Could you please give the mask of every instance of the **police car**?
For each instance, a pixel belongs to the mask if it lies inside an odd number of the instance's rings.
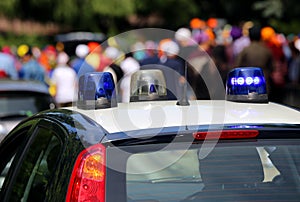
[[[149,76],[156,73],[138,72],[133,78],[132,82],[141,84],[133,88],[131,102],[127,103],[118,103],[115,99],[117,95],[110,73],[96,73],[86,74],[80,78],[80,85],[77,105],[69,108],[48,110],[37,114],[23,121],[6,137],[0,146],[1,201],[94,201],[161,202],[218,201],[300,201],[300,111],[268,101],[265,80],[260,68],[236,68],[228,74],[225,100],[189,100],[184,97],[179,100],[165,100],[166,93],[163,80],[158,81]]]

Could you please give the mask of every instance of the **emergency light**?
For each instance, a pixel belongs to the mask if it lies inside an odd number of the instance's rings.
[[[111,73],[107,72],[92,72],[82,75],[79,79],[79,87],[78,96],[77,107],[83,109],[97,109],[115,107],[117,106],[116,94],[115,89],[115,85]]]
[[[131,76],[130,91],[130,102],[146,101],[155,100],[167,100],[167,94],[165,78],[162,71],[157,69],[150,69],[148,70],[140,70],[136,72]]]
[[[231,101],[240,102],[263,103],[268,103],[268,98],[266,86],[266,83],[262,69],[258,67],[240,67],[232,70],[228,73],[226,84],[226,100]]]

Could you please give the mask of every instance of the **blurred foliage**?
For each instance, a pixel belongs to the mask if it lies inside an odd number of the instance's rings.
[[[32,46],[44,47],[45,46],[48,44],[51,44],[53,41],[49,38],[44,36],[32,35],[17,35],[13,33],[7,33],[3,34],[0,34],[0,47],[2,47],[9,44],[12,44],[17,46],[23,44],[29,44]]]
[[[222,18],[226,19],[231,24],[237,24],[246,21],[251,20],[259,22],[263,25],[271,25],[279,31],[287,33],[292,32],[299,32],[296,27],[300,14],[298,11],[300,7],[298,0],[253,0],[249,1],[233,0],[230,1],[226,0],[188,0],[121,0],[2,0],[0,3],[0,15],[10,18],[16,18],[41,22],[54,22],[71,31],[78,31],[80,30],[98,32],[103,32],[109,35],[115,34],[135,28],[148,27],[159,27],[174,30],[180,27],[189,25],[189,20],[194,17],[198,17],[205,20],[211,17]],[[134,18],[134,23],[129,20]]]
[[[283,1],[279,0],[263,0],[265,1],[261,1],[254,3],[254,4],[253,8],[257,10],[262,10],[262,16],[266,18],[274,16],[278,18],[281,18],[283,15]]]
[[[160,16],[163,22],[162,26],[168,28],[175,28],[181,26],[186,26],[191,18],[192,17],[197,16],[199,11],[196,1],[176,0],[163,0],[165,1],[157,0],[147,0],[139,1],[141,0],[137,0],[135,1],[136,9],[136,14],[142,17],[145,16],[149,16],[153,14]]]

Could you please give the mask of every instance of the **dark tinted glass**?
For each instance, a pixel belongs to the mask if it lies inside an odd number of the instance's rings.
[[[16,134],[13,141],[7,141],[3,144],[5,144],[5,146],[2,146],[2,150],[0,156],[1,154],[0,160],[1,158],[0,167],[0,190],[2,190],[3,185],[4,181],[6,178],[8,173],[11,168],[12,162],[13,161],[16,154],[19,150],[22,150],[25,145],[26,134],[30,127],[26,128],[25,128],[20,131],[19,134]]]
[[[154,150],[149,152],[150,146],[143,146],[144,148],[140,150],[135,148],[134,154],[130,155],[126,164],[126,188],[128,201],[158,201],[162,202],[215,201],[296,201],[300,199],[300,151],[299,140],[291,141],[284,143],[284,140],[273,141],[261,141],[261,143],[228,143],[220,144],[213,148],[201,149],[201,145],[194,145],[190,148],[184,148],[181,144],[177,143],[172,149],[165,147],[158,151]]]
[[[45,128],[39,128],[36,135],[34,140],[30,146],[22,162],[18,173],[16,177],[12,187],[12,191],[10,195],[9,201],[42,201],[45,197],[47,185],[48,185],[55,170],[56,163],[59,158],[59,154],[62,146],[58,138],[53,131]]]
[[[21,92],[17,93],[16,92],[12,93],[8,93],[2,94],[0,96],[0,118],[11,115],[23,115],[28,116],[47,109],[53,108],[53,101],[52,96],[39,93],[27,93]]]

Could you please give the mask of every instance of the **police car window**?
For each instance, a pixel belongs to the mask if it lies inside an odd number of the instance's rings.
[[[271,201],[275,200],[290,201],[300,200],[300,157],[299,155],[300,149],[298,140],[298,145],[280,145],[252,146],[216,147],[206,156],[201,154],[200,149],[192,148],[181,150],[163,150],[159,151],[135,153],[128,158],[126,168],[126,188],[128,197],[130,202],[147,200],[168,202],[209,201]]]
[[[11,166],[12,162],[14,159],[15,155],[12,156],[12,157],[7,163],[1,173],[0,178],[0,192],[2,189],[2,187],[4,183],[4,181],[6,177]]]
[[[12,92],[8,92],[0,95],[3,97],[1,98],[0,103],[1,112],[2,116],[7,115],[5,114],[12,115],[12,114],[19,115],[31,115],[40,111],[47,109],[49,109],[51,104],[53,105],[52,102],[51,98],[49,95],[38,93],[33,93],[25,92],[27,93],[17,92],[18,93]]]
[[[5,144],[6,148],[2,151],[1,155],[1,159],[0,172],[1,173],[0,178],[0,189],[1,191],[3,186],[6,178],[11,167],[13,161],[18,150],[23,149],[23,146],[25,143],[26,134],[30,127],[26,127],[28,128],[24,128],[17,134],[15,134],[15,138],[13,141],[7,142]]]
[[[23,161],[21,164],[18,174],[17,174],[11,190],[9,201],[20,201],[24,202],[29,201],[42,201],[45,196],[47,186],[51,179],[55,171],[55,166],[57,161],[59,157],[59,153],[61,149],[62,145],[60,140],[54,132],[48,128],[44,128],[40,127],[42,128],[38,128],[37,133],[25,156]]]
[[[277,167],[275,166],[270,158],[270,154],[277,149],[275,148],[277,147],[265,147],[267,148],[261,147],[257,147],[257,150],[261,160],[263,168],[264,176],[263,182],[271,182],[278,176],[280,176],[280,173]]]

